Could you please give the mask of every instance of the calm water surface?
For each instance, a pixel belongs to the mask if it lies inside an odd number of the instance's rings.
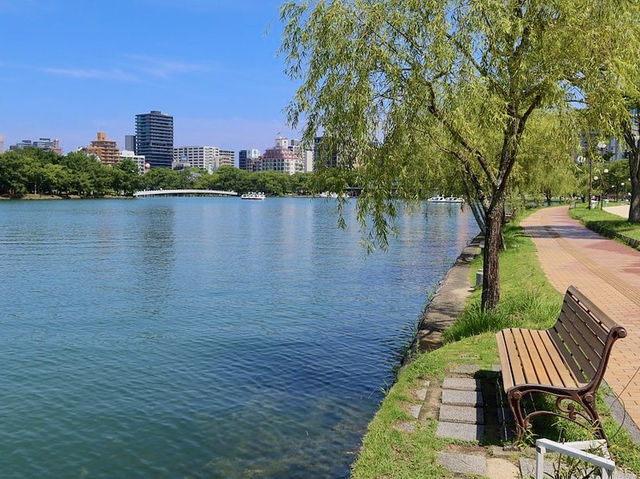
[[[388,252],[367,256],[360,243],[351,201],[346,210],[348,232],[337,228],[334,202],[304,199],[269,199],[263,202],[248,202],[230,198],[159,198],[135,200],[0,202],[0,392],[0,477],[271,477],[275,478],[346,477],[366,427],[382,398],[382,388],[390,383],[400,350],[408,340],[428,294],[476,231],[471,215],[452,205],[428,205],[423,210],[404,213],[399,220],[400,237],[392,241]]]

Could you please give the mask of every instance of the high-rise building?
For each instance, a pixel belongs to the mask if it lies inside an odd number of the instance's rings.
[[[4,152],[4,139],[3,135],[0,135],[0,154]]]
[[[136,154],[145,156],[147,161],[152,168],[159,167],[163,167],[170,168],[173,160],[173,117],[169,115],[164,114],[159,111],[151,111],[150,113],[140,114],[136,115],[136,131],[135,150]]]
[[[125,135],[125,150],[135,152],[136,145],[135,144],[136,140],[136,136],[134,135]]]
[[[293,140],[291,146],[288,139],[277,137],[275,147],[267,149],[262,157],[261,166],[260,170],[270,170],[281,171],[291,175],[303,171],[303,164],[300,145]]]
[[[62,150],[58,139],[42,138],[37,139],[39,140],[23,140],[14,145],[10,145],[10,150],[19,150],[28,147],[33,147],[45,150],[52,151],[58,154],[62,154]]]
[[[97,132],[97,139],[92,141],[90,147],[85,148],[86,154],[93,154],[97,156],[104,165],[112,165],[117,164],[120,160],[120,154],[115,140],[107,140],[105,132]]]

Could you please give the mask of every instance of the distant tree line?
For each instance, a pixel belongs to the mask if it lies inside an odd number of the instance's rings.
[[[163,168],[152,169],[143,175],[139,175],[137,165],[131,159],[126,159],[114,166],[107,166],[82,152],[75,152],[64,155],[58,155],[53,152],[34,148],[27,148],[0,154],[0,196],[20,197],[29,194],[90,197],[115,196],[131,196],[135,191],[147,189],[182,189],[187,188],[229,190],[235,191],[240,194],[250,191],[262,191],[269,195],[306,194],[309,189],[311,173],[300,173],[293,175],[273,171],[251,172],[230,167],[222,167],[211,174],[201,169],[191,169],[179,171]]]

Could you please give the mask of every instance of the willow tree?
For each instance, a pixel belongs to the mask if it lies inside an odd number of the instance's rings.
[[[415,196],[417,168],[450,171],[470,186],[472,196],[482,205],[485,223],[484,274],[482,300],[483,309],[492,309],[499,303],[499,249],[507,189],[531,115],[537,110],[547,108],[564,109],[625,78],[628,65],[616,60],[639,48],[630,32],[638,31],[638,7],[635,1],[567,0],[311,0],[285,2],[281,11],[285,28],[282,45],[289,75],[301,83],[288,111],[293,126],[303,121],[307,142],[320,131],[332,143],[342,161],[358,168],[362,190],[358,205],[361,221],[369,217],[376,235],[384,241],[393,223],[394,198]],[[426,143],[441,154],[426,158],[418,148]]]

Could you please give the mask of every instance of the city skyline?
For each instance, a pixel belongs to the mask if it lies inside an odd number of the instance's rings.
[[[295,89],[295,84],[283,75],[283,59],[277,57],[281,31],[278,8],[281,1],[264,0],[236,3],[228,1],[207,2],[196,0],[177,3],[161,0],[118,1],[105,5],[90,5],[80,1],[52,2],[35,0],[28,2],[9,1],[0,3],[0,12],[5,20],[3,30],[4,49],[0,56],[0,87],[6,94],[2,94],[0,126],[6,145],[42,135],[60,140],[64,151],[74,151],[94,137],[96,131],[105,131],[122,146],[125,135],[134,133],[133,119],[137,113],[154,110],[166,111],[175,117],[175,145],[219,145],[237,151],[253,146],[267,147],[278,132],[287,137],[299,137],[298,133],[287,127],[284,110]],[[25,22],[30,25],[31,36],[23,35]]]

